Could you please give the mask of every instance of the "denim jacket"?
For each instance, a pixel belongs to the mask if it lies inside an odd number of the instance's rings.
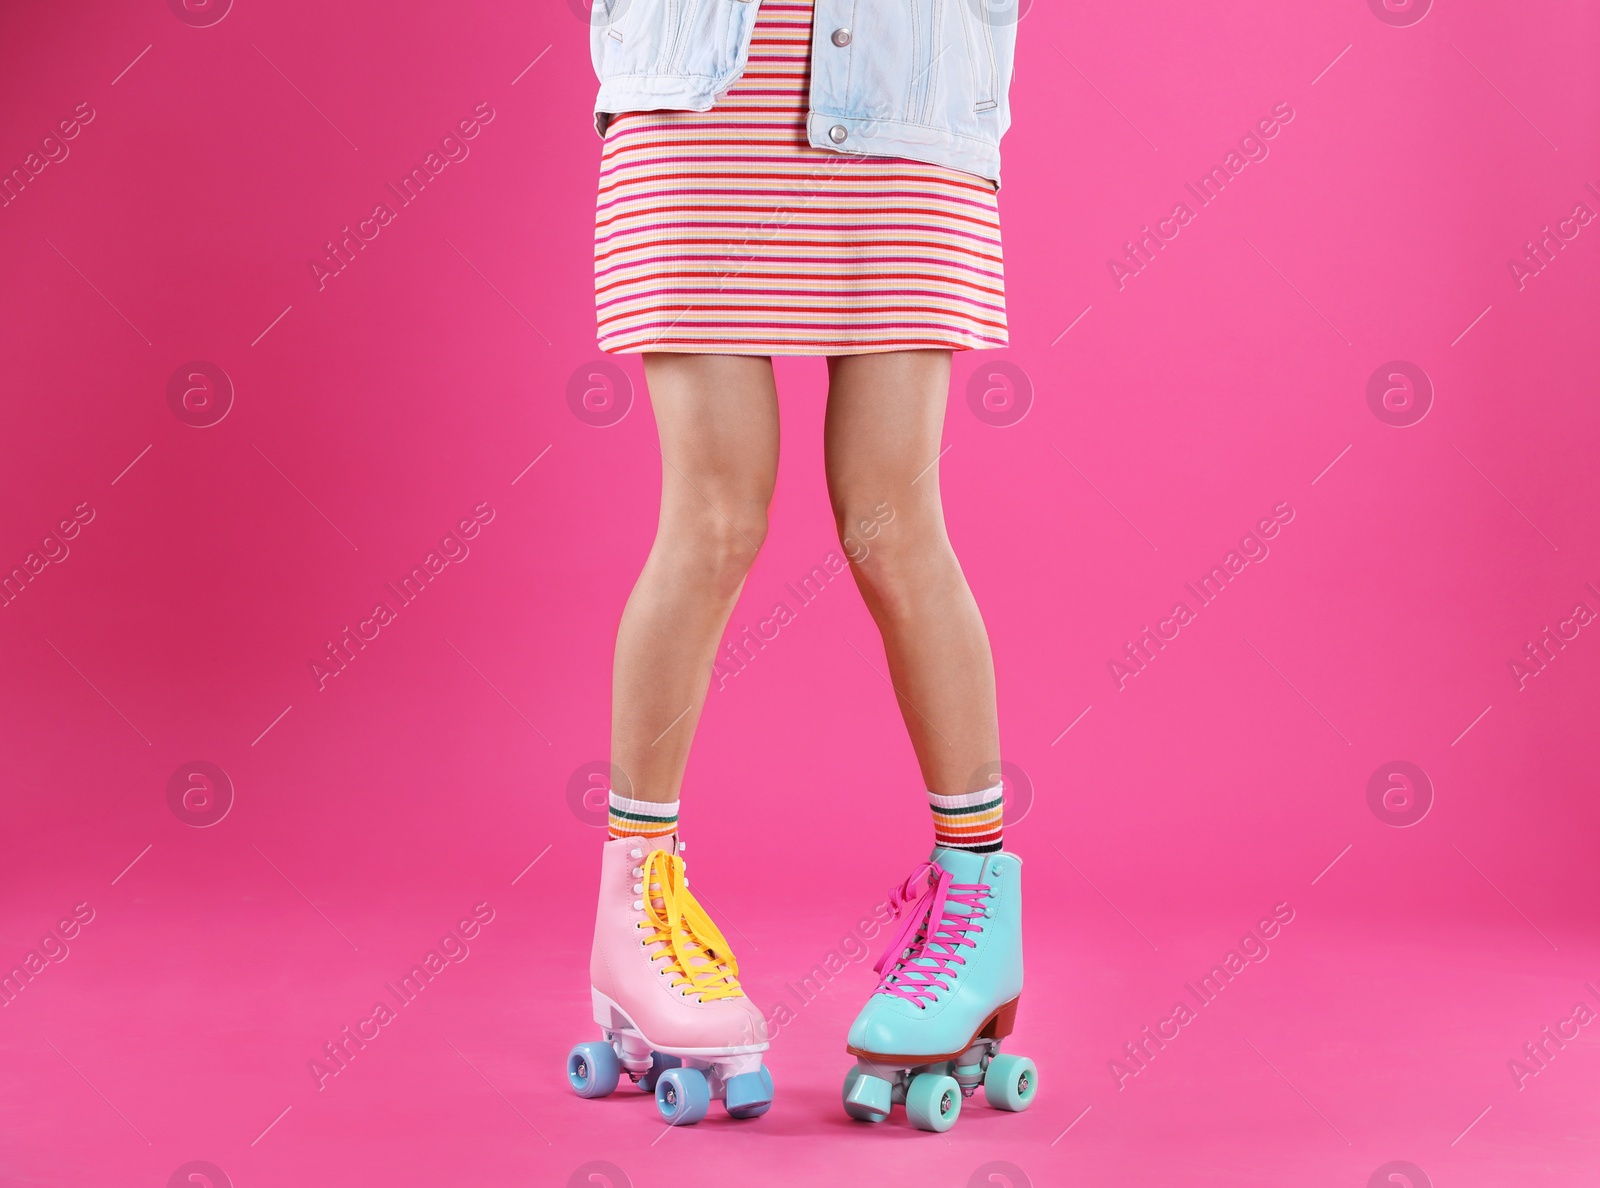
[[[1013,65],[1019,0],[815,0],[807,132],[810,145],[839,152],[894,156],[946,165],[999,183],[999,143],[1010,122],[1008,91]],[[743,74],[760,0],[592,0],[591,55],[600,82],[594,124],[602,137],[613,113],[661,109],[706,111]]]

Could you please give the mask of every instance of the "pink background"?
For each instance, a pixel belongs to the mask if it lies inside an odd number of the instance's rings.
[[[652,537],[660,462],[637,358],[623,359],[615,425],[581,420],[566,393],[594,371],[590,238],[597,156],[585,25],[556,0],[518,7],[244,2],[205,28],[145,3],[7,7],[0,19],[0,168],[16,168],[82,102],[95,117],[0,210],[5,400],[0,406],[0,569],[20,565],[79,504],[94,517],[0,614],[4,677],[1,965],[10,968],[80,902],[95,916],[0,1014],[0,1183],[164,1185],[189,1160],[212,1162],[236,1185],[565,1184],[602,1159],[613,1184],[777,1183],[1369,1185],[1404,1159],[1436,1186],[1593,1183],[1600,1170],[1600,1030],[1586,1027],[1520,1088],[1507,1062],[1600,993],[1595,861],[1600,621],[1519,687],[1507,663],[1581,601],[1600,612],[1596,380],[1600,225],[1590,223],[1520,288],[1507,263],[1582,203],[1600,212],[1593,7],[1437,2],[1418,24],[1387,24],[1367,5],[1037,5],[1022,23],[1003,191],[1012,349],[958,357],[941,471],[953,537],[993,636],[1012,798],[1008,844],[1027,859],[1029,985],[1013,1047],[1038,1059],[1042,1092],[1027,1115],[969,1108],[948,1136],[850,1124],[837,1106],[845,1027],[872,981],[852,928],[929,842],[922,790],[866,611],[841,580],[710,700],[685,787],[694,878],[737,946],[756,1001],[791,1009],[770,1054],[780,1097],[765,1119],[664,1132],[643,1099],[577,1100],[560,1066],[588,1023],[585,967],[600,830],[568,804],[569,779],[606,755],[614,623]],[[768,616],[790,582],[836,549],[821,476],[822,361],[780,361],[785,441],[771,534],[729,632]],[[495,911],[462,960],[320,1092],[307,1064],[479,902]],[[1279,503],[1295,511],[1270,548],[1120,691],[1107,663]],[[1278,902],[1296,912],[1271,949],[1136,1077],[1107,1065]],[[481,503],[494,513],[462,557],[319,691],[310,662]],[[455,162],[321,290],[308,265],[481,102],[495,113]],[[1281,102],[1296,114],[1210,205],[1120,289],[1107,265]],[[236,395],[220,423],[196,428],[169,407],[168,380],[197,359],[226,372]],[[1421,767],[1434,789],[1428,815],[1405,829],[1368,806],[1368,778],[1395,759]],[[1368,378],[1395,359],[1421,370],[1434,393],[1425,418],[1399,428],[1368,406]],[[168,778],[192,760],[219,765],[235,789],[226,817],[168,805]],[[801,1006],[795,986],[842,943],[848,969]]]

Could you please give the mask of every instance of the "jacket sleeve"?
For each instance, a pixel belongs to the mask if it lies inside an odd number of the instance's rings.
[[[592,65],[597,81],[603,81],[602,65],[605,48],[603,43],[613,19],[630,0],[592,0],[590,22],[590,44]],[[594,123],[597,135],[603,139],[610,115],[597,110],[594,114]]]

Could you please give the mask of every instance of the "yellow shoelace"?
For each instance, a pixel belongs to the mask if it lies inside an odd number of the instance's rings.
[[[648,931],[646,945],[665,943],[652,957],[652,961],[668,959],[674,988],[687,987],[684,994],[696,996],[700,1002],[743,996],[737,977],[737,962],[725,938],[686,887],[682,859],[660,849],[650,851],[642,863],[642,900],[647,919],[637,926]]]

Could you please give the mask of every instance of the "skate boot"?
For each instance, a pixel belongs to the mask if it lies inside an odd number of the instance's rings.
[[[1016,855],[935,848],[929,862],[918,866],[904,884],[891,891],[889,904],[903,922],[875,967],[881,979],[848,1033],[847,1051],[858,1059],[843,1083],[844,1108],[851,1117],[875,1123],[888,1117],[893,1104],[903,1103],[910,1122],[920,1129],[942,1132],[954,1126],[964,1100],[982,1083],[989,1106],[1008,1111],[1026,1110],[1037,1093],[1037,1071],[1030,1058],[1000,1053],[1001,1042],[1011,1033],[1022,986],[1020,860]]]
[[[739,986],[737,962],[722,934],[688,890],[681,844],[673,835],[652,839],[625,837],[605,843],[590,975],[594,1017],[604,1041],[578,1044],[568,1056],[567,1073],[574,1090],[586,1099],[611,1094],[624,1071],[642,1090],[653,1093],[662,1119],[670,1125],[690,1125],[703,1119],[712,1099],[720,1099],[733,1118],[754,1118],[770,1109],[774,1087],[760,1055],[769,1047],[765,1019]]]

